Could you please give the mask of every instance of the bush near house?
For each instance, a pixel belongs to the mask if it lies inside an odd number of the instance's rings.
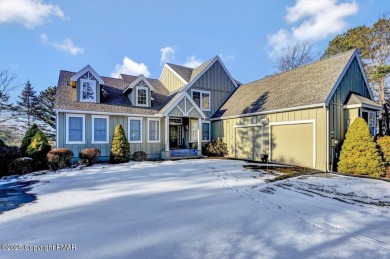
[[[16,174],[20,175],[30,173],[33,171],[34,166],[34,162],[31,158],[25,157],[21,158],[19,158],[12,161],[9,165],[9,173],[12,174]]]
[[[50,169],[56,171],[58,170],[72,165],[72,161],[74,156],[74,154],[70,149],[64,148],[59,148],[57,149],[52,149],[52,150],[48,152],[47,157],[48,165]]]
[[[27,130],[23,138],[22,143],[20,149],[23,156],[26,156],[26,152],[28,147],[31,143],[32,140],[39,129],[37,125],[35,124],[33,124],[30,129]]]
[[[390,178],[390,136],[384,136],[377,139],[377,143],[379,146],[381,150],[386,167],[386,177],[389,178]]]
[[[31,142],[26,151],[26,155],[34,160],[34,170],[38,170],[47,168],[47,154],[51,149],[50,143],[49,145],[46,135],[39,129],[38,130],[32,139]]]
[[[14,160],[18,158],[22,157],[22,155],[19,147],[13,146],[0,146],[0,176],[4,176],[9,174],[9,164]]]
[[[115,127],[115,131],[113,137],[111,150],[110,154],[110,158],[109,162],[113,164],[120,163],[128,162],[130,159],[130,145],[127,139],[124,131],[121,125],[119,124]]]
[[[145,161],[147,157],[147,154],[145,152],[141,151],[137,151],[133,153],[133,160],[136,161]]]
[[[367,124],[364,119],[357,117],[349,128],[346,134],[346,137],[341,149],[340,160],[338,163],[338,170],[344,173],[348,173],[366,175],[379,178],[385,174],[385,167],[376,144],[374,138],[371,134]]]
[[[214,140],[209,143],[206,148],[206,155],[220,157],[222,157],[229,154],[228,153],[227,144],[222,141],[222,140],[218,138],[216,141]]]
[[[79,164],[81,165],[90,166],[96,163],[96,161],[100,158],[101,154],[101,152],[99,149],[95,148],[85,148],[79,152]]]

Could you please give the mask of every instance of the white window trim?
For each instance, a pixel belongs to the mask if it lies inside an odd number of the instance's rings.
[[[196,123],[194,124],[199,126],[198,124],[198,120],[196,119],[190,119],[190,143],[197,143],[198,141],[198,139],[194,140],[196,139],[193,139],[192,131],[192,127],[193,123]],[[202,130],[198,128],[198,132],[200,130]],[[196,133],[196,136],[198,136],[198,133]]]
[[[364,113],[362,112],[367,112],[368,114],[368,121],[370,117],[371,112],[373,115],[374,113],[374,122],[375,120],[374,127],[374,135],[373,133],[374,137],[377,133],[377,112],[375,111],[364,109],[360,109],[360,117],[363,118],[362,114]],[[370,130],[369,120],[367,123]],[[370,132],[371,134],[371,129]]]
[[[109,116],[99,115],[92,115],[92,142],[90,143],[95,144],[108,144],[109,142]],[[94,128],[94,119],[97,118],[106,119],[106,127],[107,131],[106,134],[106,141],[95,141]]]
[[[95,80],[85,79],[80,79],[80,102],[89,102],[96,103],[97,95],[97,90],[96,88],[97,84]],[[94,95],[94,99],[92,100],[85,100],[83,99],[82,90],[82,83],[84,82],[93,82],[95,85]]]
[[[160,143],[161,141],[161,124],[160,119],[150,118],[148,118],[147,121],[147,143]],[[151,121],[157,121],[159,125],[158,140],[150,140],[149,131],[149,126],[150,128],[149,123]]]
[[[210,142],[211,140],[211,122],[209,121],[202,121],[202,142]],[[203,132],[203,124],[204,124],[207,123],[209,124],[209,138],[208,140],[204,140],[203,137],[204,137]]]
[[[136,89],[136,106],[148,107],[149,99],[149,90],[148,92],[149,88],[146,86],[137,86]],[[146,90],[146,104],[139,104],[138,101],[138,91],[140,90]]]
[[[79,114],[66,114],[66,133],[65,131],[66,139],[66,144],[85,144],[85,115]],[[71,117],[78,117],[82,118],[83,125],[82,130],[83,130],[82,135],[82,141],[69,141],[69,118]]]
[[[142,123],[143,119],[138,117],[129,117],[128,120],[128,135],[129,143],[142,143],[143,138],[142,134],[142,130],[143,126]],[[130,121],[132,120],[136,120],[140,121],[140,140],[135,141],[130,140],[131,134],[130,129],[131,131],[130,125]]]
[[[211,111],[211,92],[209,91],[199,90],[195,89],[191,89],[191,97],[193,100],[193,92],[199,92],[200,94],[200,106],[199,108],[203,111]],[[205,109],[201,108],[203,107],[203,100],[202,93],[206,93],[209,94],[209,109]]]

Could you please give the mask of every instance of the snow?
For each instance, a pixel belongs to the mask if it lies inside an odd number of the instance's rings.
[[[390,258],[390,182],[325,174],[312,176],[304,176],[271,183],[266,183],[273,175],[242,168],[246,161],[201,159],[159,162],[134,162],[118,165],[98,165],[80,170],[64,170],[58,173],[25,177],[26,180],[40,180],[31,191],[39,197],[36,201],[0,215],[0,244],[20,245],[21,251],[0,251],[0,258],[199,258],[347,258]],[[45,245],[77,245],[75,250],[26,251],[25,248],[45,249]]]

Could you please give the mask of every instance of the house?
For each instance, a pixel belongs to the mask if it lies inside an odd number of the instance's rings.
[[[90,65],[77,72],[60,71],[55,107],[57,126],[57,147],[68,147],[77,155],[80,150],[87,147],[100,148],[103,158],[108,158],[110,152],[112,135],[117,124],[122,124],[130,144],[131,152],[144,151],[149,157],[167,159],[179,156],[199,156],[202,152],[202,147],[213,139],[221,138],[227,144],[230,157],[241,159],[259,161],[261,154],[268,154],[270,161],[309,167],[325,171],[331,170],[335,147],[343,140],[349,125],[357,116],[363,117],[368,123],[373,134],[376,134],[376,116],[381,107],[375,103],[357,51],[352,50],[282,73],[264,78],[254,82],[242,85],[232,77],[219,57],[215,57],[194,69],[173,64],[165,64],[159,79],[147,78],[143,76],[121,75],[117,78],[99,76]]]
[[[359,116],[366,120],[372,133],[376,135],[376,116],[381,107],[375,103],[357,50],[352,50],[295,69],[259,80],[239,87],[214,115],[212,119],[213,138],[219,137],[228,145],[230,157],[249,160],[260,160],[259,154],[268,154],[270,161],[309,167],[329,172],[334,161],[335,148],[344,140],[346,131],[355,118]]]
[[[115,126],[121,124],[127,135],[131,152],[142,151],[146,152],[149,158],[160,158],[167,159],[172,157],[191,156],[199,156],[203,145],[211,141],[211,124],[210,119],[213,115],[234,91],[239,86],[227,70],[220,58],[217,56],[194,69],[172,64],[165,64],[159,79],[146,78],[142,75],[136,76],[121,74],[119,78],[104,77],[97,74],[93,68],[89,65],[77,72],[60,71],[55,104],[57,132],[56,147],[63,147],[71,149],[77,158],[80,150],[89,147],[101,149],[102,159],[108,159]]]

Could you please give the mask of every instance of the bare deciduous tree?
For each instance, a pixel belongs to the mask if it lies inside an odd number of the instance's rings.
[[[311,51],[312,45],[305,41],[303,42],[299,42],[292,45],[288,46],[284,52],[274,60],[274,62],[276,69],[280,72],[284,72],[298,67],[306,64],[312,61],[313,60]]]
[[[4,71],[0,71],[0,111],[11,107],[8,106],[9,96],[10,91],[15,89],[17,87],[13,84],[16,78],[15,74],[11,74],[8,70],[2,70]]]

